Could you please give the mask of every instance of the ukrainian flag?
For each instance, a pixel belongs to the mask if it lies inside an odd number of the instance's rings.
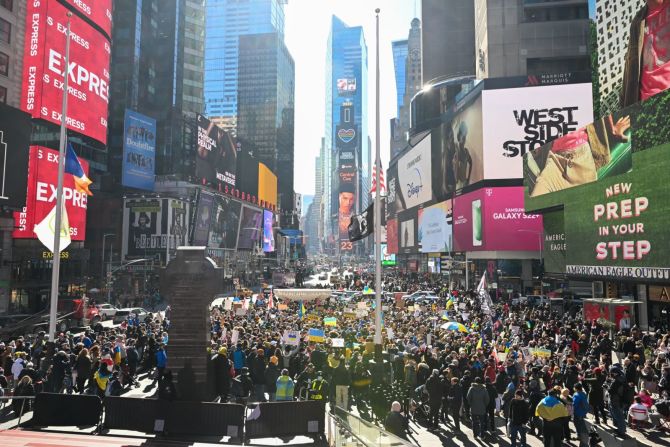
[[[536,408],[535,414],[543,419],[548,421],[552,421],[559,418],[568,417],[568,412],[566,408],[560,401],[560,400],[553,396],[548,396],[542,399]]]
[[[71,144],[68,141],[65,164],[65,173],[73,175],[76,190],[79,192],[85,193],[90,196],[94,195],[89,191],[89,186],[92,182],[85,173],[73,148]]]
[[[300,301],[299,316],[299,317],[301,320],[304,316],[306,312],[306,310],[302,301]]]

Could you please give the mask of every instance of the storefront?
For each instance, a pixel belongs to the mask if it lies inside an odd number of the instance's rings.
[[[670,284],[666,284],[664,285],[653,285],[649,286],[647,291],[648,305],[648,315],[650,328],[666,330],[670,329]]]

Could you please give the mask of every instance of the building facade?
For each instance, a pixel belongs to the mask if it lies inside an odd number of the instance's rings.
[[[21,97],[21,89],[23,82],[23,56],[26,15],[26,1],[0,1],[0,102],[18,108]]]
[[[353,120],[359,134],[354,137],[359,141],[358,158],[361,162],[358,190],[360,191],[358,198],[357,208],[362,209],[368,206],[371,170],[370,161],[370,146],[368,136],[368,66],[367,47],[362,26],[349,26],[333,15],[326,55],[326,111],[324,135],[328,161],[324,181],[325,218],[328,222],[325,226],[325,236],[331,248],[336,248],[336,242],[339,238],[338,231],[338,209],[335,174],[337,151],[337,126],[339,121],[341,108],[345,103],[351,103],[355,112]]]
[[[276,32],[282,41],[284,37],[284,6],[288,0],[209,0],[206,5],[205,58],[205,81],[204,90],[205,114],[221,127],[235,133],[237,124],[239,37],[244,35]]]
[[[399,116],[402,105],[405,92],[405,75],[406,67],[405,69],[408,53],[408,39],[395,41],[391,42],[394,67],[396,90],[397,100],[397,116]]]
[[[293,59],[285,45],[281,35],[277,33],[242,35],[239,40],[238,125],[238,140],[242,148],[253,153],[257,159],[277,175],[281,227],[298,229],[300,216],[296,214],[294,191],[294,118],[295,68]]]

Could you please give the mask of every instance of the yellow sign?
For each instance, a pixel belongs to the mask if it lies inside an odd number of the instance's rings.
[[[49,251],[43,251],[42,254],[42,259],[45,259],[50,260],[54,258],[53,252]],[[69,252],[67,251],[62,251],[61,253],[60,251],[60,256],[61,260],[68,259],[69,259]]]

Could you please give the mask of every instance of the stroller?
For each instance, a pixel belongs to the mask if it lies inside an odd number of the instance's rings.
[[[425,388],[425,385],[421,385],[414,390],[414,396],[410,397],[409,407],[409,415],[411,419],[415,421],[417,420],[417,416],[425,420],[429,420],[430,411],[429,398],[428,393]]]

